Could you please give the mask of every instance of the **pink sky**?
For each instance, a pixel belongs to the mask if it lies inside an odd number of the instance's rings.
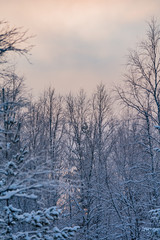
[[[32,65],[28,64],[24,59],[19,60],[17,64],[18,70],[25,75],[27,86],[33,88],[33,92],[37,94],[47,86],[52,85],[61,93],[66,93],[70,91],[76,91],[83,87],[88,92],[92,92],[98,83],[103,82],[110,89],[120,81],[123,66],[128,48],[136,46],[136,42],[140,40],[144,35],[146,28],[146,21],[151,19],[154,15],[160,23],[158,18],[160,7],[160,0],[64,0],[6,0],[1,2],[1,6],[0,10],[1,18],[7,20],[11,26],[22,26],[32,34],[37,36],[31,41],[35,46],[32,51],[31,61]]]

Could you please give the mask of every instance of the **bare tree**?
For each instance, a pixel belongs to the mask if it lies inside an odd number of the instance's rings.
[[[99,84],[91,99],[88,98],[82,89],[77,96],[69,95],[66,100],[66,111],[65,115],[66,123],[66,139],[68,165],[69,170],[67,174],[67,181],[69,181],[70,189],[68,200],[71,212],[71,220],[74,220],[77,224],[81,226],[81,238],[88,240],[93,238],[96,239],[102,239],[107,236],[109,215],[107,211],[107,204],[108,190],[106,186],[106,181],[108,165],[108,157],[111,152],[111,143],[112,141],[110,137],[113,129],[113,121],[111,121],[112,115],[110,109],[111,103],[110,98],[103,84]]]
[[[55,98],[54,91],[50,89],[41,108],[40,103],[36,104],[30,104],[30,113],[28,116],[25,108],[26,104],[23,89],[23,78],[18,78],[18,76],[7,71],[1,72],[4,81],[1,85],[0,98],[0,182],[0,222],[1,227],[0,232],[0,239],[59,239],[70,239],[73,235],[77,228],[75,227],[72,228],[68,227],[61,230],[53,226],[59,214],[59,210],[55,207],[43,208],[41,203],[35,200],[41,195],[34,196],[43,184],[47,190],[53,190],[53,183],[56,178],[51,176],[56,174],[55,163],[57,159],[57,154],[59,147],[56,140],[60,140],[61,136],[59,129],[59,121],[62,112],[61,103],[62,98]],[[17,53],[27,57],[31,46],[26,47],[26,42],[29,38],[25,32],[21,32],[19,28],[10,28],[3,22],[1,22],[0,37],[0,57],[1,63],[5,63],[10,52]],[[36,151],[39,144],[42,149],[42,141],[41,137],[45,128],[46,140],[49,140],[48,155],[46,159],[42,155],[42,160],[47,160],[42,165],[36,161],[33,168],[32,164],[39,156]],[[27,137],[22,135],[26,134],[27,124],[29,120],[31,130],[28,136],[33,138],[29,149],[35,152],[26,157],[28,152],[26,146]],[[55,195],[51,196],[49,204],[56,203]],[[44,123],[43,130],[39,134],[40,126],[37,128],[40,123]],[[43,114],[42,107],[47,111],[45,112],[46,122],[42,116]],[[46,206],[46,201],[42,202]]]
[[[23,31],[22,28],[13,27],[11,28],[8,23],[4,21],[0,21],[0,60],[1,58],[0,63],[2,63],[6,62],[6,58],[8,53],[12,52],[17,53],[21,55],[23,55],[27,57],[27,55],[30,51],[32,47],[32,45],[26,43],[31,37],[32,36],[28,36],[27,31]]]
[[[127,67],[128,67],[128,73],[125,77],[125,90],[121,88],[117,88],[118,95],[119,97],[125,105],[135,110],[141,120],[141,125],[143,125],[144,129],[142,133],[145,138],[141,140],[141,144],[145,145],[146,151],[150,157],[150,170],[152,178],[150,180],[153,184],[152,188],[153,188],[153,200],[152,204],[158,204],[158,196],[156,182],[155,180],[156,178],[157,165],[155,159],[155,155],[154,148],[156,145],[155,136],[154,125],[160,125],[160,67],[160,27],[153,18],[148,24],[148,29],[146,37],[146,40],[140,42],[137,50],[132,50],[129,55]]]

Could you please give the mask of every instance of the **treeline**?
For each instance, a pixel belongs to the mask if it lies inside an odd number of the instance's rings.
[[[148,24],[148,29],[145,40],[139,43],[137,49],[129,52],[124,87],[117,87],[113,94],[108,92],[103,84],[98,85],[90,98],[83,89],[76,95],[71,93],[65,96],[59,96],[54,88],[50,87],[40,95],[35,101],[25,90],[23,78],[18,77],[15,72],[1,71],[2,78],[0,100],[0,171],[1,179],[0,183],[1,235],[0,239],[67,239],[72,238],[86,240],[126,240],[159,239],[160,235],[159,209],[160,205],[160,165],[159,161],[160,127],[160,28],[154,19]],[[0,56],[3,63],[9,51],[27,54],[31,47],[21,48],[20,43],[26,43],[26,32],[21,35],[17,29],[7,29],[3,27],[0,36]],[[116,100],[116,113],[113,112],[113,104]],[[2,39],[4,33],[4,39],[10,35],[8,42]],[[76,236],[72,234],[78,229]],[[14,42],[12,36],[14,32]]]

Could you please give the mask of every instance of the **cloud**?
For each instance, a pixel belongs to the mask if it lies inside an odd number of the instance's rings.
[[[9,21],[11,25],[22,26],[31,30],[30,32],[37,35],[33,42],[36,45],[32,52],[33,56],[31,60],[34,64],[30,66],[22,60],[18,63],[19,69],[24,69],[24,74],[30,78],[27,80],[29,85],[33,85],[35,89],[37,82],[40,89],[39,83],[47,82],[54,80],[56,85],[64,87],[65,83],[67,87],[70,87],[83,85],[88,88],[103,80],[107,83],[117,79],[117,75],[120,71],[122,62],[124,62],[123,56],[126,54],[128,48],[134,45],[137,40],[137,35],[143,37],[146,25],[145,20],[149,20],[153,15],[158,16],[160,7],[160,1],[156,0],[152,1],[148,0],[68,0],[25,0],[21,1],[17,0],[12,1],[6,0],[1,3],[0,13],[1,17]]]

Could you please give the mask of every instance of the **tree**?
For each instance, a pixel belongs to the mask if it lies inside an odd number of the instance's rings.
[[[160,57],[159,53],[160,45],[160,29],[155,20],[153,19],[148,25],[147,39],[141,42],[138,50],[130,52],[128,63],[128,70],[129,72],[126,76],[126,91],[122,89],[117,89],[118,94],[121,100],[128,106],[133,109],[137,112],[141,119],[142,124],[144,128],[143,134],[145,135],[145,143],[142,139],[142,144],[146,145],[146,150],[150,158],[150,170],[152,174],[152,179],[150,179],[152,183],[153,190],[152,199],[152,204],[158,204],[158,193],[156,193],[157,189],[155,183],[156,165],[155,167],[154,154],[155,138],[153,137],[154,131],[153,125],[159,125],[160,121],[160,84],[159,74],[160,68]]]
[[[4,75],[4,81],[1,86],[0,97],[0,155],[0,216],[0,239],[12,240],[49,239],[70,239],[73,235],[77,228],[78,227],[66,227],[60,230],[55,226],[55,219],[57,219],[59,215],[59,211],[56,207],[52,206],[48,208],[43,208],[38,204],[37,197],[35,194],[35,190],[43,186],[44,181],[39,183],[40,178],[38,176],[46,174],[46,170],[39,168],[33,171],[31,164],[32,159],[26,156],[28,152],[26,144],[24,145],[23,139],[24,123],[22,120],[26,113],[24,109],[27,103],[23,96],[22,91],[23,79],[18,77],[16,74],[7,74]],[[19,32],[17,28],[11,29],[2,28],[0,38],[1,49],[0,50],[0,56],[4,64],[4,58],[10,51],[26,55],[29,51],[29,48],[24,48],[20,45],[26,42],[27,38],[25,32]],[[28,205],[28,208],[26,212],[26,205]]]
[[[157,207],[160,203],[159,192],[159,167],[157,154],[154,150],[159,142],[159,133],[155,133],[154,125],[159,125],[160,117],[160,81],[159,77],[160,65],[160,57],[159,53],[160,47],[160,27],[153,18],[148,24],[148,29],[146,37],[146,40],[140,42],[138,46],[137,50],[130,50],[127,66],[128,73],[125,76],[125,88],[117,88],[118,97],[123,105],[132,110],[135,121],[135,125],[139,132],[136,142],[137,148],[141,149],[141,152],[139,152],[137,158],[133,159],[134,163],[132,169],[136,169],[140,172],[130,178],[126,185],[126,190],[132,192],[130,206],[134,203],[133,211],[136,212],[140,232],[137,236],[133,234],[136,239],[140,239],[142,233],[140,225],[144,221],[146,212]],[[138,205],[142,212],[139,216]],[[138,186],[135,188],[137,180],[139,182]],[[129,164],[125,162],[127,169]],[[122,160],[125,161],[125,154]],[[143,186],[140,187],[140,185],[143,181]],[[137,189],[139,189],[139,192],[137,196]],[[143,191],[144,195],[141,195],[141,191]],[[130,142],[132,140],[126,140]],[[125,175],[123,172],[123,178]],[[143,198],[145,193],[145,199]],[[128,152],[127,156],[129,156]],[[133,217],[131,217],[132,221]],[[134,228],[133,223],[132,226]]]
[[[0,21],[0,61],[1,64],[6,62],[6,60],[8,53],[13,52],[18,54],[23,55],[27,57],[27,53],[28,55],[32,47],[32,45],[25,44],[27,43],[27,41],[32,37],[27,35],[27,31],[22,31],[22,28],[19,28],[15,27],[11,28],[8,23],[4,21]]]
[[[146,237],[153,240],[157,240],[160,239],[160,209],[157,208],[157,209],[150,210],[149,213],[150,217],[151,225],[150,227],[146,227],[143,229],[144,233],[144,237]]]
[[[88,99],[84,91],[82,89],[77,96],[69,95],[66,100],[66,111],[65,115],[66,123],[65,128],[66,136],[67,166],[68,170],[66,176],[66,183],[67,181],[69,186],[68,199],[67,198],[70,211],[70,221],[75,221],[81,228],[80,237],[87,240],[92,239],[102,239],[107,236],[106,232],[108,231],[108,217],[107,212],[108,208],[107,203],[108,191],[105,180],[106,180],[108,165],[108,157],[111,152],[112,141],[110,137],[113,130],[113,121],[111,121],[110,98],[106,90],[104,85],[98,85],[91,99]]]
[[[65,125],[65,131],[67,140],[65,144],[66,146],[66,153],[67,161],[65,161],[65,168],[69,169],[66,173],[66,181],[69,184],[68,199],[67,199],[69,207],[70,213],[70,221],[76,221],[81,228],[81,237],[84,236],[87,240],[88,232],[88,223],[87,219],[89,215],[89,202],[91,202],[91,199],[87,198],[87,195],[91,195],[90,193],[91,189],[89,189],[91,178],[90,180],[93,164],[93,157],[90,158],[90,151],[86,143],[86,132],[90,130],[89,121],[90,112],[89,114],[89,102],[84,91],[82,89],[76,97],[72,96],[74,95],[69,94],[66,99]]]

